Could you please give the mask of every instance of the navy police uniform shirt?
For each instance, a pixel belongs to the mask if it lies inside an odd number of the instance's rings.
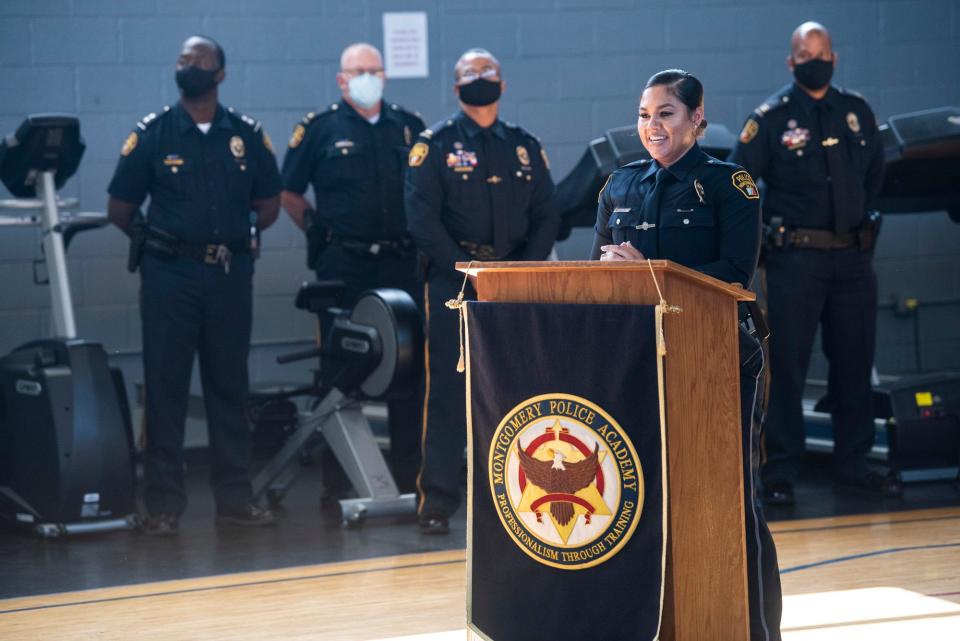
[[[737,282],[748,288],[756,267],[760,242],[760,216],[758,191],[748,172],[738,166],[712,158],[695,145],[669,168],[664,168],[655,161],[641,160],[628,164],[611,174],[599,197],[595,240],[591,258],[595,260],[601,256],[600,246],[628,241],[648,259],[667,259],[727,282]]]
[[[139,205],[150,194],[150,201],[147,216],[150,224],[171,233],[183,242],[194,244],[222,244],[243,242],[250,238],[251,202],[272,197],[280,193],[280,178],[270,141],[259,122],[218,105],[208,134],[202,132],[179,101],[175,106],[143,118],[126,140],[108,192],[114,198]]]
[[[284,189],[302,195],[309,185],[313,186],[318,218],[339,237],[363,241],[396,240],[407,236],[403,204],[403,183],[408,153],[413,142],[426,126],[419,117],[394,104],[382,104],[379,120],[373,125],[342,99],[320,114],[310,113],[295,127],[284,159],[282,172]]]
[[[554,199],[554,185],[550,175],[547,157],[537,139],[520,127],[498,119],[489,128],[482,128],[462,112],[423,132],[409,154],[405,193],[408,228],[419,249],[442,270],[453,270],[455,262],[475,259],[464,244],[489,245],[497,258],[515,260],[543,260],[548,256],[556,239],[559,226],[559,212]]]
[[[865,100],[855,93],[831,87],[823,99],[816,101],[794,83],[783,88],[758,107],[747,120],[729,159],[742,166],[765,185],[763,208],[764,219],[769,222],[771,217],[781,217],[788,227],[829,230],[839,233],[847,233],[857,229],[864,221],[870,201],[879,192],[882,182],[884,155],[875,117]]]

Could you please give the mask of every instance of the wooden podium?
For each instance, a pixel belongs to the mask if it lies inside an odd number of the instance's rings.
[[[754,300],[754,293],[668,261],[608,262],[593,261],[457,263],[457,269],[468,274],[481,302],[514,302],[653,305],[659,302],[654,276],[667,303],[681,310],[664,315],[666,427],[668,460],[668,546],[662,637],[665,641],[735,641],[749,638],[740,417],[737,301]]]

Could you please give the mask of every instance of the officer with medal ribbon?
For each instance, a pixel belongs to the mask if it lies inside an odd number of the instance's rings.
[[[382,56],[374,46],[358,42],[344,49],[336,79],[344,97],[321,114],[310,113],[294,128],[282,166],[283,185],[282,204],[296,224],[307,233],[308,265],[316,271],[318,279],[343,280],[347,286],[342,306],[351,307],[364,291],[382,286],[406,290],[418,303],[423,298],[416,277],[416,251],[406,229],[403,198],[403,182],[410,146],[425,127],[420,117],[382,99],[385,79]],[[400,491],[413,493],[419,461],[419,398],[392,399],[388,406],[391,443],[391,466]],[[314,186],[315,208],[303,195],[309,185]],[[343,476],[325,478],[329,487],[344,483]],[[335,461],[331,456],[325,470]]]
[[[156,534],[176,534],[180,515],[185,509],[183,439],[193,361],[198,356],[209,435],[211,475],[219,524],[264,525],[274,522],[274,514],[253,504],[249,471],[251,442],[245,409],[248,390],[247,362],[252,320],[252,280],[259,233],[274,222],[279,212],[280,179],[270,141],[259,122],[218,104],[218,87],[225,77],[223,49],[209,37],[195,36],[185,41],[176,64],[176,80],[182,97],[175,106],[143,118],[125,141],[109,190],[109,219],[131,237],[131,268],[141,271],[141,310],[145,389],[146,450],[144,456],[144,499],[148,515],[145,531]],[[137,209],[149,194],[150,201],[146,220]]]
[[[787,64],[796,78],[749,115],[730,158],[765,182],[764,202],[766,291],[771,335],[771,383],[765,442],[767,459],[762,472],[765,498],[770,504],[791,504],[805,446],[804,420],[801,405],[814,336],[820,326],[823,350],[829,362],[828,395],[835,442],[833,467],[836,489],[867,497],[890,497],[900,494],[900,486],[892,476],[869,469],[866,458],[874,439],[874,413],[871,384],[876,328],[877,283],[871,260],[880,219],[867,208],[881,186],[884,160],[875,117],[862,96],[830,85],[837,58],[826,28],[810,21],[794,30]]]
[[[498,119],[499,100],[505,85],[498,60],[487,50],[473,48],[462,55],[455,66],[455,91],[462,111],[422,132],[410,152],[405,192],[408,228],[422,256],[422,272],[425,279],[428,367],[422,447],[423,460],[418,484],[422,496],[419,509],[421,531],[428,534],[447,533],[449,518],[460,504],[460,482],[465,443],[465,378],[455,372],[459,356],[458,315],[444,306],[459,293],[464,276],[455,271],[455,262],[477,260],[544,260],[551,252],[560,224],[547,157],[536,138],[520,127]],[[475,296],[468,284],[466,295]]]
[[[600,192],[592,258],[607,261],[654,259],[668,259],[721,280],[749,287],[756,268],[760,242],[759,193],[749,173],[739,166],[714,159],[702,151],[696,141],[705,128],[702,84],[691,73],[671,68],[649,78],[640,100],[638,134],[651,159],[633,162],[613,172]],[[764,518],[757,490],[760,439],[759,418],[754,414],[763,365],[762,336],[748,310],[742,309],[739,341],[746,531],[751,640],[780,640],[781,593],[775,546]]]

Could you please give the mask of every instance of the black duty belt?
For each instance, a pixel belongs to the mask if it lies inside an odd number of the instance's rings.
[[[329,244],[338,245],[352,252],[376,256],[386,252],[402,256],[411,254],[413,250],[413,242],[409,239],[387,240],[381,240],[367,241],[340,237],[334,234],[330,234],[328,240]]]
[[[248,242],[243,241],[217,244],[197,244],[179,243],[174,250],[178,256],[199,261],[209,265],[222,265],[225,272],[229,274],[231,258],[235,254],[248,254],[251,250]]]
[[[828,230],[808,229],[799,228],[789,231],[789,246],[793,247],[825,250],[850,248],[858,245],[858,235],[854,233],[845,233],[839,234]]]
[[[518,258],[525,244],[525,241],[503,255],[498,254],[492,245],[476,243],[469,241],[458,241],[459,246],[467,252],[473,259],[483,261],[514,260]]]

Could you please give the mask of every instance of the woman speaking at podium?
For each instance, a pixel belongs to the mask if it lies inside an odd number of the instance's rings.
[[[613,172],[600,192],[594,242],[590,258],[604,261],[658,259],[670,260],[718,279],[749,287],[756,268],[760,244],[761,221],[758,190],[748,172],[736,165],[711,158],[696,144],[707,125],[704,115],[702,83],[689,72],[673,69],[659,72],[649,79],[641,96],[637,128],[642,143],[652,159],[633,162]],[[759,378],[763,368],[763,355],[759,341],[741,321],[739,346],[740,362],[741,415],[745,485],[746,533],[751,641],[779,641],[780,635],[781,593],[775,546],[762,513],[758,483],[760,417],[754,415]]]

